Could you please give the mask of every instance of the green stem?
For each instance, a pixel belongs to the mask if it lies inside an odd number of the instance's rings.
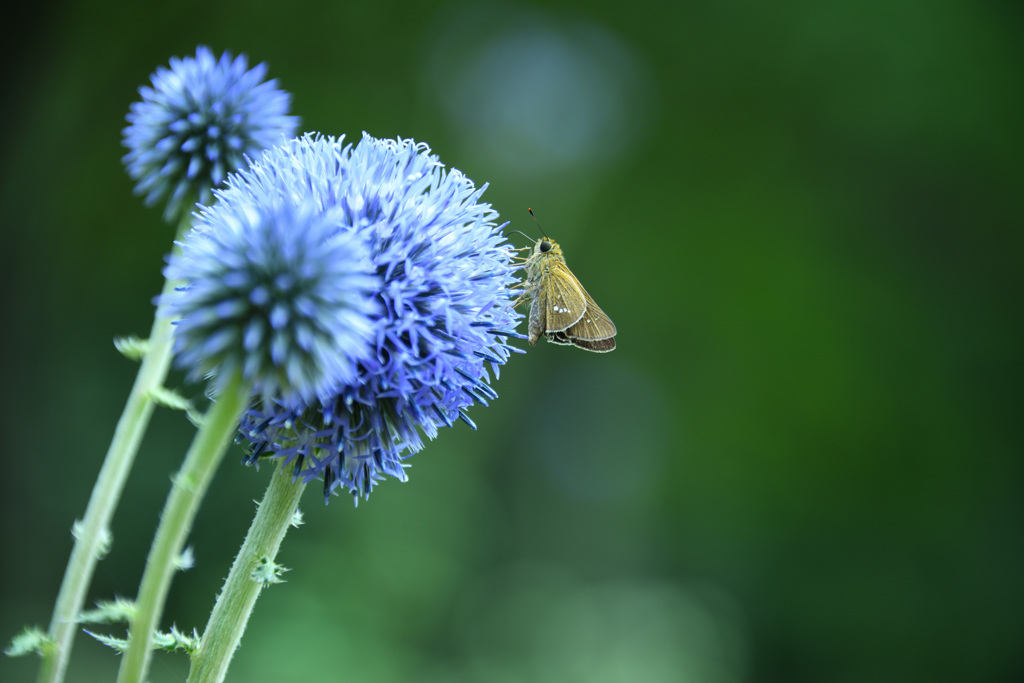
[[[175,569],[175,560],[180,554],[200,503],[217,468],[237,428],[240,416],[248,404],[250,387],[237,375],[222,390],[206,414],[173,484],[156,532],[140,585],[128,641],[117,678],[118,683],[138,683],[144,680],[152,650],[153,635],[157,627]]]
[[[83,519],[76,526],[75,541],[57,598],[49,629],[54,646],[46,650],[37,681],[41,683],[59,683],[63,681],[77,628],[77,618],[82,609],[97,563],[105,554],[109,540],[109,525],[154,409],[153,391],[161,387],[167,374],[172,356],[172,319],[162,307],[156,313],[149,338],[149,347],[144,357],[95,484]],[[187,214],[179,223],[175,239],[180,240],[191,225]],[[168,295],[178,283],[166,280],[161,294]]]
[[[258,597],[265,583],[254,577],[253,570],[273,564],[282,541],[293,520],[305,484],[293,481],[280,467],[276,467],[270,483],[240,551],[235,560],[205,628],[198,651],[193,656],[187,683],[220,683],[224,678],[233,655],[236,650]]]

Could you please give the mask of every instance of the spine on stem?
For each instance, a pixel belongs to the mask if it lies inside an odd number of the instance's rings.
[[[116,679],[120,683],[136,683],[144,679],[151,655],[153,639],[176,567],[175,560],[181,552],[199,506],[213,476],[237,428],[239,418],[249,401],[249,386],[238,377],[226,383],[204,418],[180,470],[176,475],[153,542],[140,585],[134,617],[131,624],[127,647]]]
[[[49,630],[53,643],[44,656],[38,679],[38,683],[59,683],[64,677],[77,629],[77,617],[81,613],[96,565],[105,554],[109,545],[109,526],[156,404],[154,394],[163,387],[172,359],[172,319],[162,307],[157,310],[149,338],[148,346],[95,484],[83,519],[75,525],[74,544],[56,601]],[[181,239],[191,224],[187,215],[179,222],[176,239]],[[162,299],[181,283],[169,279],[163,284]],[[172,254],[181,250],[176,244]]]
[[[295,522],[298,503],[305,486],[302,482],[294,480],[277,466],[245,540],[234,562],[205,629],[198,650],[193,656],[188,683],[217,683],[223,681],[232,657],[238,646],[259,595],[264,586],[279,581],[278,574],[282,571],[275,559],[288,528]]]

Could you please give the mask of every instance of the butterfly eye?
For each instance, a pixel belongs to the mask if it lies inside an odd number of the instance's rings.
[[[540,253],[544,253],[548,252],[551,248],[551,243],[546,240],[542,240],[540,244]]]

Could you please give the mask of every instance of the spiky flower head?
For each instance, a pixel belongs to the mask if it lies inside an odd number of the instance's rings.
[[[310,199],[324,211],[341,210],[344,229],[366,243],[380,284],[377,294],[378,311],[373,320],[373,355],[361,361],[357,377],[314,401],[269,400],[244,416],[240,433],[252,443],[248,462],[256,464],[261,457],[276,457],[305,481],[323,477],[325,497],[345,486],[357,498],[368,495],[375,482],[388,475],[405,480],[402,459],[423,448],[423,435],[433,439],[440,429],[460,419],[473,426],[465,411],[470,405],[495,399],[487,366],[496,375],[514,349],[507,344],[520,317],[511,307],[514,272],[509,245],[496,223],[497,213],[479,199],[486,186],[480,188],[456,169],[446,169],[426,145],[409,140],[376,139],[365,134],[358,143],[345,145],[341,139],[308,135],[268,151],[229,182],[220,200],[266,195]]]
[[[222,383],[239,374],[261,397],[308,401],[319,395],[328,397],[338,387],[356,380],[359,364],[373,354],[373,319],[378,311],[373,296],[379,285],[368,247],[361,236],[347,229],[341,210],[322,211],[315,203],[272,195],[242,197],[230,193],[197,214],[195,227],[188,233],[165,270],[166,277],[185,283],[161,301],[172,315],[180,316],[175,328],[175,363],[189,370],[191,379],[212,378],[215,393]]]
[[[208,48],[199,46],[195,57],[171,58],[169,68],[159,67],[151,77],[152,87],[144,86],[139,89],[142,101],[133,103],[127,116],[129,124],[123,131],[123,145],[130,149],[123,159],[130,177],[137,181],[134,192],[144,196],[147,206],[166,199],[165,219],[172,220],[193,202],[211,203],[211,189],[220,186],[230,172],[242,167],[245,155],[251,156],[294,135],[298,122],[297,117],[288,115],[291,95],[278,88],[276,78],[265,82],[267,67],[262,63],[249,70],[245,54],[234,58],[227,51],[217,60]]]

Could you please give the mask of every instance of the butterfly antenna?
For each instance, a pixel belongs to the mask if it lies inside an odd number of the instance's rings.
[[[544,236],[549,238],[546,233],[540,225],[538,220],[532,210],[532,208],[528,208],[528,211],[540,230]]]
[[[513,230],[509,232],[512,232],[517,233],[523,236],[532,241],[536,241],[533,238],[518,230]]]

